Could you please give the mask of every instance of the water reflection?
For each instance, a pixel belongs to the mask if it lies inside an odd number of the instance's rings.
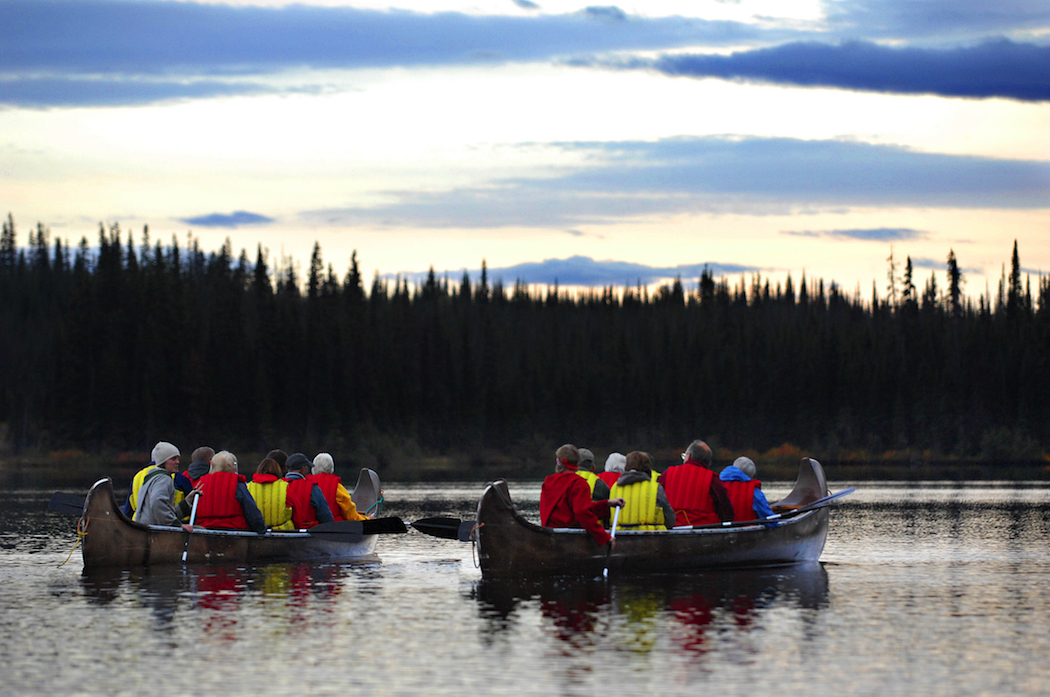
[[[543,633],[559,641],[567,655],[591,651],[615,637],[618,648],[636,654],[649,653],[665,637],[683,652],[701,655],[709,650],[710,636],[714,629],[745,634],[763,625],[762,614],[778,609],[821,611],[828,606],[829,589],[827,571],[818,563],[759,569],[728,570],[702,573],[619,578],[609,580],[560,578],[525,581],[506,580],[478,582],[473,591],[488,639],[515,631],[529,612],[538,607]],[[804,623],[812,624],[818,612],[805,613]]]

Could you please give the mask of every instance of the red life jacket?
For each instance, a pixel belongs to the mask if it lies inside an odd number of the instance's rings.
[[[244,516],[241,504],[235,497],[238,483],[247,481],[245,476],[229,472],[214,472],[203,476],[198,480],[201,487],[201,492],[197,509],[196,524],[209,528],[248,530],[248,524]]]
[[[336,522],[345,520],[339,507],[336,500],[337,489],[341,482],[341,478],[333,474],[323,473],[310,475],[307,479],[313,481],[319,486]]]
[[[723,481],[729,495],[730,500],[733,506],[734,516],[733,521],[754,521],[757,517],[754,511],[754,490],[761,487],[761,482],[752,478],[750,481]]]
[[[665,493],[671,506],[675,510],[676,516],[675,526],[692,525],[716,524],[720,521],[710,494],[710,488],[714,473],[702,465],[687,461],[681,465],[668,468],[662,476]]]
[[[296,529],[304,529],[316,526],[318,522],[315,511],[311,503],[311,494],[315,483],[309,478],[285,479],[289,482],[286,496],[287,502],[293,509],[293,523]]]
[[[597,476],[611,488],[615,485],[621,473],[617,472],[604,471],[604,472],[597,473]]]

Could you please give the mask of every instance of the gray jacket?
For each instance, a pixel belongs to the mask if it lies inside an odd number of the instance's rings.
[[[191,513],[188,501],[184,500],[176,507],[173,503],[175,489],[171,473],[160,467],[155,467],[148,471],[138,494],[138,505],[133,519],[138,522],[150,525],[180,526],[183,518]]]

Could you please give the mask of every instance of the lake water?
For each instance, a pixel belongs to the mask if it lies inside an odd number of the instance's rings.
[[[377,561],[357,564],[155,569],[83,575],[79,549],[61,566],[75,543],[74,519],[44,512],[51,491],[0,492],[5,517],[0,524],[0,695],[60,694],[121,695],[173,694],[508,695],[1044,695],[1050,693],[1050,519],[1050,487],[1046,484],[832,482],[832,492],[853,484],[858,490],[832,511],[830,535],[820,564],[775,569],[602,580],[563,579],[540,583],[484,583],[474,564],[471,545],[412,533],[380,538]],[[386,484],[387,514],[413,519],[444,514],[470,519],[483,484],[408,485]],[[539,482],[511,483],[510,491],[527,516],[536,517]],[[790,483],[765,485],[771,500],[788,492]]]

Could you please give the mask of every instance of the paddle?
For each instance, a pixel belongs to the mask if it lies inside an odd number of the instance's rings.
[[[792,517],[830,505],[834,501],[855,491],[855,487],[850,487],[839,492],[824,497],[799,508],[782,513],[777,513],[768,517],[745,521],[725,522],[705,525],[691,526],[678,526],[674,529],[697,529],[743,527],[773,522]]]
[[[194,524],[198,503],[200,499],[199,493],[194,499],[189,520],[189,524],[192,531],[192,527]],[[188,530],[184,551],[182,557],[182,562],[185,564],[187,560],[188,549],[192,532]]]
[[[611,539],[607,551],[604,568],[603,569],[603,578],[608,580],[609,562],[614,540],[615,540],[619,514],[620,514],[621,507],[616,505],[611,530]]]
[[[445,517],[433,517],[411,522],[412,527],[426,534],[446,539],[451,539],[466,542],[471,540],[475,521],[471,520],[463,521],[457,518]]]
[[[83,514],[83,509],[86,497],[82,495],[55,492],[50,499],[48,506],[49,511],[62,514],[80,516]]]
[[[407,533],[407,527],[400,517],[392,516],[382,518],[351,521],[336,521],[317,525],[307,530],[312,534],[338,534],[357,535],[390,534]]]

